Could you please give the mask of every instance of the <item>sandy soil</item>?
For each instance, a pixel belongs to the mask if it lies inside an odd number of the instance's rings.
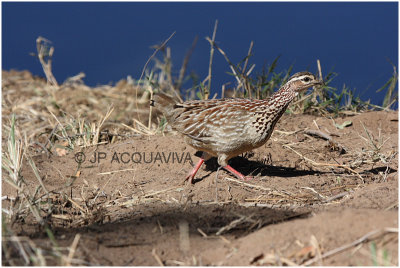
[[[79,239],[73,257],[81,264],[108,265],[282,265],[306,264],[311,265],[398,265],[398,233],[398,201],[398,113],[381,111],[334,119],[309,115],[284,115],[267,144],[231,161],[232,166],[246,175],[253,175],[254,179],[245,182],[237,180],[222,170],[217,170],[216,159],[211,159],[205,168],[200,170],[193,185],[184,184],[183,179],[198,159],[195,150],[184,143],[181,137],[173,133],[153,135],[139,135],[108,144],[51,155],[36,153],[33,158],[49,196],[42,209],[51,207],[48,222],[60,247],[70,247],[75,239]],[[46,250],[52,248],[52,243],[45,232],[31,215],[11,227],[15,235],[28,237],[36,246]],[[22,175],[31,189],[35,189],[39,184],[29,164],[25,161]],[[330,134],[335,142],[329,142],[311,134],[306,130],[314,130]],[[2,196],[15,196],[15,190],[2,180]],[[340,129],[335,124],[339,125],[350,120],[352,125]],[[47,264],[57,264],[54,259],[48,258]],[[9,200],[3,200],[3,207],[9,206]],[[340,248],[336,254],[330,251]]]

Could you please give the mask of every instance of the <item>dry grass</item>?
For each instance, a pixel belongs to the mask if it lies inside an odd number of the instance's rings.
[[[3,154],[2,168],[8,172],[8,176],[4,176],[3,179],[16,190],[16,197],[7,197],[10,201],[8,208],[2,207],[3,220],[2,225],[2,248],[5,259],[3,263],[10,265],[39,265],[43,266],[47,264],[46,259],[51,258],[61,265],[69,265],[73,262],[79,264],[79,260],[74,260],[71,251],[68,257],[65,256],[55,240],[51,229],[46,219],[50,214],[44,215],[42,203],[50,194],[47,190],[42,181],[36,166],[32,160],[27,154],[27,145],[16,130],[15,123],[16,121],[14,113],[11,118],[10,127],[8,131],[8,137],[7,148]],[[20,220],[27,221],[35,221],[47,234],[52,245],[50,250],[44,250],[38,247],[27,237],[16,236],[9,226],[15,222]],[[38,181],[38,185],[33,193],[29,188],[21,174],[24,158],[26,157]],[[51,213],[50,207],[47,211]]]
[[[72,265],[90,264],[74,258],[75,252],[80,239],[77,235],[68,248],[60,248],[52,233],[52,227],[78,227],[117,220],[120,215],[115,212],[131,207],[151,203],[178,204],[184,207],[190,203],[190,198],[184,198],[181,186],[158,191],[146,192],[134,197],[116,193],[110,196],[105,196],[102,191],[106,184],[100,186],[85,184],[79,197],[70,197],[70,193],[74,182],[81,173],[66,178],[67,183],[59,188],[51,191],[46,189],[32,156],[41,153],[63,156],[69,151],[110,143],[133,136],[142,135],[153,135],[162,131],[164,123],[157,118],[157,114],[148,105],[154,91],[164,91],[180,98],[209,98],[212,78],[212,63],[215,49],[224,56],[237,82],[230,95],[240,97],[265,98],[288,79],[291,68],[283,75],[274,73],[275,60],[267,72],[256,81],[249,78],[255,68],[250,62],[253,44],[252,42],[241,67],[232,63],[225,52],[216,44],[217,21],[212,36],[207,39],[211,46],[210,53],[209,74],[199,86],[185,91],[183,85],[188,61],[197,41],[195,40],[182,65],[177,79],[173,77],[170,48],[166,46],[172,35],[157,47],[143,69],[142,75],[137,81],[129,77],[120,81],[115,85],[106,85],[90,88],[84,84],[82,73],[68,79],[62,84],[58,83],[52,72],[51,65],[54,49],[46,39],[38,37],[37,44],[38,56],[46,76],[46,80],[32,76],[29,72],[3,71],[2,89],[3,151],[3,180],[11,185],[17,192],[16,196],[4,197],[10,201],[8,207],[3,207],[3,264],[10,265]],[[328,205],[348,197],[362,182],[358,181],[353,184],[334,186],[330,189],[303,188],[295,192],[271,189],[225,177],[228,182],[245,187],[258,194],[257,198],[244,200],[239,206],[299,207],[314,204]],[[304,156],[298,143],[287,147],[315,167],[327,167],[334,168],[339,172],[344,169],[357,179],[361,177],[355,168],[380,161],[388,166],[395,157],[396,152],[389,154],[380,151],[386,140],[380,135],[375,139],[365,127],[365,132],[362,136],[366,143],[368,149],[360,152],[349,152],[357,160],[347,165],[342,165],[317,162]],[[27,221],[39,224],[49,237],[50,245],[45,249],[38,246],[27,237],[16,236],[10,227],[15,221]],[[327,113],[323,106],[316,104],[318,99],[327,98],[321,90],[312,94],[301,95],[288,110],[293,113],[302,113],[311,107],[316,111],[323,114]],[[254,260],[254,264],[285,264],[289,265],[300,264],[284,258],[277,259],[275,255],[266,255]],[[28,164],[38,182],[34,190],[28,188],[21,174],[22,164]],[[244,222],[253,225],[252,219],[244,217],[232,222],[219,230],[218,235]],[[197,203],[204,206],[222,203],[217,200]],[[155,66],[150,70],[146,68],[151,59],[155,61]],[[154,57],[160,51],[163,56],[162,62]],[[396,98],[391,96],[386,102],[391,106]],[[125,170],[110,172],[108,183],[114,174]],[[392,82],[389,87],[393,96],[394,86]],[[154,249],[153,256],[159,262],[157,253]],[[180,200],[176,199],[176,194],[182,195]],[[230,203],[239,203],[233,199]],[[322,72],[319,66],[320,76]]]
[[[93,145],[104,140],[121,138],[134,134],[123,125],[134,126],[137,121],[147,126],[149,113],[148,98],[137,102],[139,109],[135,108],[136,100],[134,96],[137,89],[143,95],[145,91],[140,86],[134,85],[134,81],[122,80],[115,86],[102,86],[95,88],[90,88],[84,85],[82,81],[66,82],[58,88],[48,85],[41,79],[33,77],[27,72],[20,73],[12,71],[8,72],[3,72],[3,111],[2,115],[3,121],[7,122],[12,114],[17,114],[17,128],[25,130],[30,147],[40,147],[49,151],[53,151],[52,145],[57,142],[68,141],[68,146],[72,149],[75,141],[80,145]],[[138,121],[139,114],[144,121]],[[101,131],[105,129],[107,133]]]

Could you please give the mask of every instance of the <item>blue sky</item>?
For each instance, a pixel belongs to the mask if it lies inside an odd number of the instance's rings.
[[[169,42],[176,75],[186,53],[196,35],[199,39],[187,70],[197,73],[201,80],[207,77],[210,46],[204,37],[212,35],[215,19],[219,21],[216,41],[234,63],[238,63],[246,56],[250,42],[254,40],[253,55],[250,62],[256,64],[253,74],[261,72],[263,64],[269,65],[280,54],[277,71],[285,71],[293,64],[293,72],[306,70],[317,72],[316,60],[320,59],[324,74],[332,70],[339,74],[331,85],[340,89],[345,85],[356,90],[363,100],[371,99],[372,103],[381,104],[384,93],[375,93],[391,76],[393,68],[389,62],[398,63],[398,2],[323,2],[319,3],[281,2],[248,2],[238,3],[221,2],[157,3],[153,2],[87,3],[54,3],[48,2],[34,3],[2,2],[2,69],[26,69],[37,75],[43,75],[39,61],[28,54],[35,51],[35,40],[40,35],[52,41],[55,48],[53,72],[59,82],[82,71],[86,74],[85,82],[90,85],[114,83],[128,75],[138,79],[143,67],[153,51],[151,46],[159,44],[175,31],[175,35]],[[235,83],[234,79],[226,73],[231,71],[222,56],[216,51],[213,67],[213,92],[219,92],[223,83],[230,82]]]

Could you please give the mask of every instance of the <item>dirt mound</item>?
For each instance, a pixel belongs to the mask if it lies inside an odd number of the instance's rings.
[[[59,247],[71,247],[76,239],[73,264],[121,265],[285,265],[298,264],[347,265],[398,265],[397,241],[398,211],[398,116],[396,112],[370,112],[344,118],[330,118],[307,115],[284,115],[267,144],[232,160],[231,165],[243,174],[256,176],[252,181],[240,181],[218,168],[212,158],[205,168],[199,171],[194,185],[185,185],[183,179],[198,159],[195,150],[185,144],[180,136],[174,134],[131,137],[114,143],[66,152],[57,155],[43,154],[32,156],[45,188],[50,193],[47,202],[42,204],[43,211],[51,210],[48,219]],[[33,217],[26,217],[23,222],[16,222],[12,229],[16,234],[27,236],[36,245],[49,250],[54,247],[46,232],[38,227]],[[30,165],[25,162],[21,173],[33,191],[39,183]],[[3,181],[2,196],[15,197],[15,190]],[[3,207],[8,207],[11,201],[3,199]],[[323,139],[324,135],[330,136],[328,141]],[[324,260],[313,259],[322,255]]]

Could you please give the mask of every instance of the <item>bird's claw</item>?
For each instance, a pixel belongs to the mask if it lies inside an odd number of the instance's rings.
[[[244,176],[242,179],[242,180],[247,181],[249,181],[253,179],[255,177],[251,176]]]
[[[195,174],[190,173],[185,179],[184,181],[188,181],[190,183],[188,184],[193,184],[193,180],[195,176]]]

